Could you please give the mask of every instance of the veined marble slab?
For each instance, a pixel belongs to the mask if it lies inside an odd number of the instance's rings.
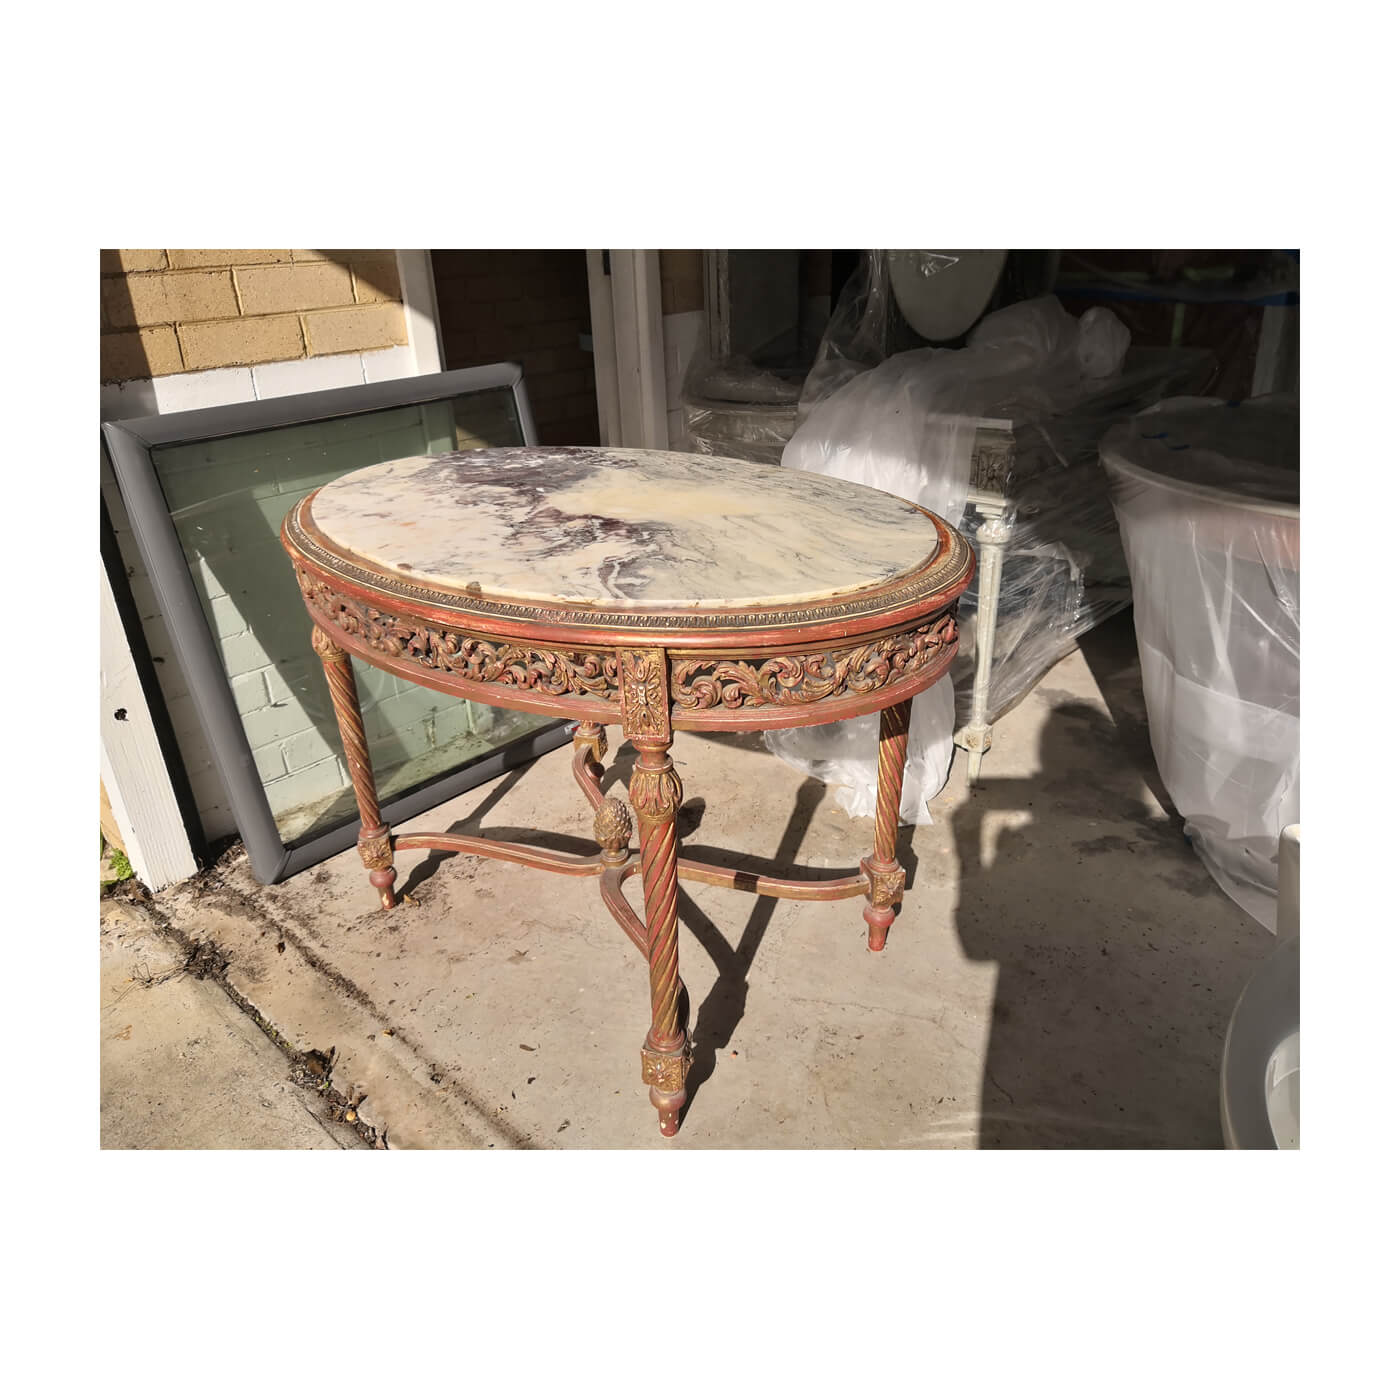
[[[536,447],[482,450],[400,459],[356,471],[322,488],[311,506],[313,524],[341,548],[421,583],[515,599],[685,608],[796,602],[824,598],[890,580],[919,567],[939,547],[935,526],[909,503],[889,494],[825,476],[736,460],[654,450]]]

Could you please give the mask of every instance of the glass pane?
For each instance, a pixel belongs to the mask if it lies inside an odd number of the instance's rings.
[[[284,843],[290,845],[355,817],[355,803],[320,662],[310,645],[310,624],[278,532],[288,509],[306,493],[350,471],[394,458],[479,447],[523,444],[512,390],[500,387],[426,405],[415,405],[153,449],[152,458],[185,558],[224,665],[262,783]],[[383,800],[435,779],[557,720],[456,700],[353,661],[379,793]]]

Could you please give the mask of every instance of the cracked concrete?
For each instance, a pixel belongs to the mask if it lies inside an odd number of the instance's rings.
[[[997,726],[980,785],[969,795],[961,754],[928,826],[903,829],[899,846],[912,878],[884,954],[868,953],[859,902],[778,902],[706,886],[682,885],[680,954],[696,1048],[681,1134],[663,1141],[639,1075],[648,1004],[645,964],[600,904],[595,883],[456,854],[401,852],[399,886],[419,902],[383,915],[353,850],[272,889],[257,886],[240,854],[157,899],[153,907],[189,940],[212,940],[227,959],[226,980],[295,1050],[334,1053],[330,1082],[389,1147],[769,1147],[1218,1146],[1218,1061],[1233,1000],[1274,941],[1212,884],[1161,802],[1145,734],[1130,614],[1100,627]],[[870,823],[846,817],[826,790],[769,756],[756,736],[678,736],[673,755],[685,786],[682,834],[688,854],[774,873],[850,872],[871,844]],[[563,749],[409,824],[415,830],[457,828],[517,841],[539,830],[557,850],[586,852],[590,822]],[[622,792],[632,755],[610,730],[608,791]],[[136,1118],[111,1132],[128,1144],[157,1125]]]
[[[214,981],[200,979],[189,969],[190,958],[138,905],[104,899],[100,920],[101,1144],[103,1148],[266,1148],[345,1149],[365,1146],[350,1128],[329,1118],[323,1098],[289,1081],[289,1059]]]

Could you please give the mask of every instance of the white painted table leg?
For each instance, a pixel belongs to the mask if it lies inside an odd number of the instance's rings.
[[[982,755],[991,747],[991,726],[987,720],[989,704],[990,677],[998,612],[1004,550],[1011,533],[1011,525],[1003,514],[987,515],[988,507],[978,506],[983,520],[976,533],[979,550],[977,581],[976,654],[969,721],[955,738],[956,742],[968,751],[968,785],[975,784],[979,775]]]

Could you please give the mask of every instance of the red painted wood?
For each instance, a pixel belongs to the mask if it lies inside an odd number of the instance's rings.
[[[523,844],[451,833],[428,832],[407,834],[393,837],[394,850],[425,849],[444,850],[490,857],[557,873],[580,876],[600,875],[604,869],[603,861],[595,858],[573,856]]]
[[[648,962],[652,1015],[642,1052],[643,1072],[665,1136],[678,1128],[689,1056],[687,1027],[682,1023],[676,907],[681,878],[768,897],[820,901],[864,896],[870,948],[882,949],[904,878],[893,855],[911,699],[946,674],[956,655],[955,603],[973,575],[972,553],[944,522],[924,511],[936,528],[939,546],[919,567],[885,583],[816,602],[687,614],[671,609],[531,605],[528,617],[493,611],[479,595],[439,588],[431,598],[412,580],[343,553],[311,523],[309,496],[284,521],[282,543],[309,583],[306,607],[326,641],[320,646],[362,814],[361,852],[387,909],[394,898],[389,832],[382,828],[369,764],[353,765],[364,736],[347,655],[434,691],[495,706],[578,720],[572,771],[595,816],[599,856],[579,857],[482,837],[423,831],[392,839],[392,850],[431,849],[465,852],[562,874],[598,877],[602,902]],[[812,881],[765,876],[680,857],[675,818],[681,790],[668,753],[673,730],[740,732],[820,724],[881,711],[875,850],[855,875]],[[596,726],[621,725],[639,754],[629,787],[641,851],[629,856],[627,810],[602,789],[604,738]],[[378,649],[351,627],[371,628],[386,642],[515,678],[516,683],[475,680]],[[867,691],[793,703],[789,695],[837,684],[875,686]],[[641,872],[646,919],[638,917],[621,886]],[[702,703],[725,696],[743,700],[736,708]],[[616,695],[602,700],[586,689],[596,682]],[[288,532],[292,519],[307,542],[302,549]],[[551,695],[546,684],[580,687]],[[647,626],[645,616],[666,618],[666,625]],[[776,693],[789,703],[766,703]]]
[[[866,895],[870,886],[866,877],[858,874],[830,880],[787,879],[760,875],[705,863],[683,857],[677,862],[680,878],[769,897],[816,901],[826,901]]]

